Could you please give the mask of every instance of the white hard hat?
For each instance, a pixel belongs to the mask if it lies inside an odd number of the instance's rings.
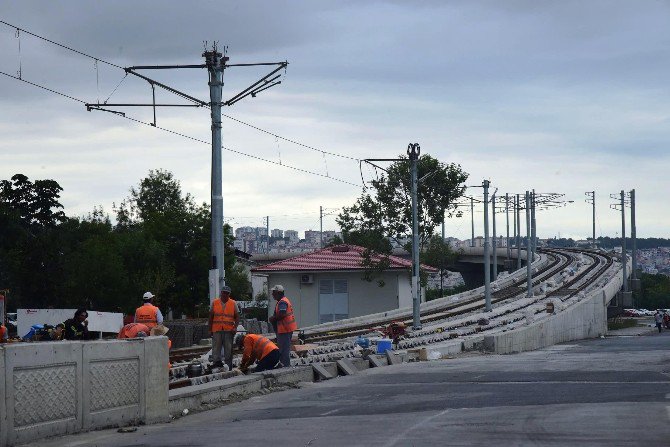
[[[148,300],[152,299],[155,295],[154,295],[150,292],[145,292],[143,296],[143,300]]]

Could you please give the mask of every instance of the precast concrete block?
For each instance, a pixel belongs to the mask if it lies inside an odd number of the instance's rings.
[[[357,357],[355,357],[350,359],[349,358],[349,362],[359,371],[365,370],[370,368],[370,362],[365,359]]]
[[[5,359],[4,369],[6,417],[5,441],[7,445],[19,444],[51,436],[75,433],[82,430],[82,351],[80,342],[51,342],[49,343],[21,343],[9,344],[4,347]]]
[[[168,373],[169,355],[167,339],[164,335],[159,337],[147,337],[142,340],[144,351],[145,365],[144,369],[146,377],[144,391],[145,412],[144,419],[147,424],[165,421],[169,419],[168,403],[169,395],[169,378]]]
[[[343,375],[353,375],[357,373],[358,369],[354,365],[350,359],[341,359],[336,362],[339,371],[343,373]]]
[[[388,358],[385,356],[374,354],[368,356],[368,360],[370,364],[370,367],[380,367],[387,366],[389,363]]]
[[[93,341],[82,344],[83,365],[82,369],[83,389],[83,429],[86,430],[135,423],[145,419],[145,361],[144,342],[140,339],[135,340],[103,341]]]
[[[401,364],[403,361],[402,357],[400,356],[396,353],[391,350],[387,350],[386,353],[388,364],[391,365]]]
[[[312,366],[314,375],[315,375],[316,379],[321,380],[328,380],[333,378],[337,376],[337,371],[334,375],[328,368],[325,367],[324,363],[314,363],[310,366]]]

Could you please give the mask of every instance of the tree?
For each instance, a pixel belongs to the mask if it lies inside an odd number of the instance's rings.
[[[364,255],[364,263],[366,267],[366,279],[370,280],[375,273],[384,270],[384,262],[375,261],[379,254],[384,255],[381,259],[387,259],[392,247],[391,240],[398,245],[404,245],[412,233],[411,184],[410,161],[406,156],[401,156],[399,161],[394,162],[380,178],[372,181],[372,190],[364,191],[351,207],[344,207],[337,219],[345,242],[360,245],[366,248]],[[418,212],[420,249],[430,240],[436,227],[441,224],[444,218],[461,215],[456,206],[457,199],[463,196],[465,189],[464,183],[468,176],[459,165],[443,163],[428,155],[421,155],[417,163],[418,179],[423,179],[418,186]]]
[[[440,270],[440,293],[442,294],[444,290],[443,283],[443,278],[448,266],[454,264],[458,256],[458,254],[452,250],[448,243],[447,243],[439,236],[433,236],[428,242],[425,247],[421,257],[423,263],[436,268]]]

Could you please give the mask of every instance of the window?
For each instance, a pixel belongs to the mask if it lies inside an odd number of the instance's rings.
[[[344,279],[325,279],[319,281],[319,322],[322,323],[341,320],[349,317],[348,306],[348,282]]]

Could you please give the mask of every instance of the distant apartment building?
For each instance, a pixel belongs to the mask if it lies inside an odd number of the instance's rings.
[[[275,229],[271,230],[271,237],[274,238],[283,238],[284,236],[284,231],[280,229]]]
[[[285,238],[289,238],[289,243],[292,244],[298,243],[300,239],[298,235],[298,231],[292,230],[285,230],[284,232],[284,236]]]
[[[255,236],[255,227],[245,226],[244,227],[240,227],[235,229],[235,236],[237,239],[241,239],[246,235],[250,234],[254,234]]]

